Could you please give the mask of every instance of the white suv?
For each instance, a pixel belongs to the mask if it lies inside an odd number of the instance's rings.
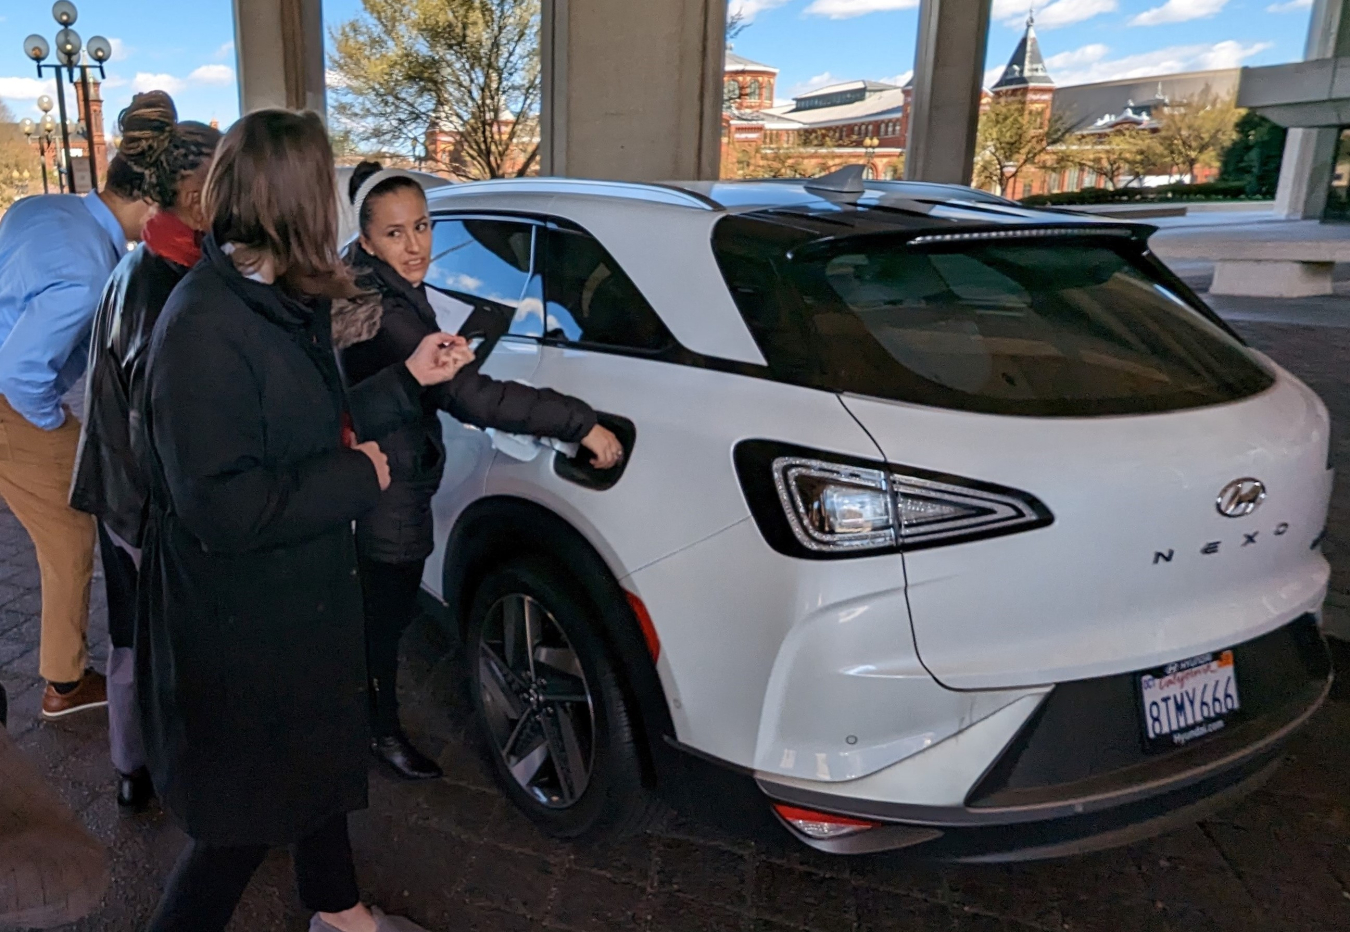
[[[436,243],[430,286],[510,311],[510,333],[493,348],[483,371],[586,398],[626,444],[623,466],[604,474],[554,448],[445,423],[449,460],[435,510],[438,544],[424,581],[466,641],[475,709],[505,793],[549,833],[580,838],[631,830],[706,771],[755,795],[734,797],[813,847],[844,854],[914,846],[932,856],[974,859],[1043,857],[1127,842],[1226,804],[1270,776],[1283,742],[1323,701],[1332,675],[1318,625],[1329,572],[1320,550],[1331,486],[1327,409],[1305,385],[1248,347],[1146,249],[1150,228],[1028,208],[965,188],[867,181],[847,172],[815,181],[660,185],[541,179],[470,183],[430,191]]]

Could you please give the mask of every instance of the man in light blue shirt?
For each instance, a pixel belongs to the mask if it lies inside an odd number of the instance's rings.
[[[86,635],[95,532],[92,518],[69,507],[69,489],[81,427],[61,399],[85,372],[93,317],[106,281],[130,242],[138,239],[152,209],[141,193],[147,175],[119,155],[110,163],[106,190],[91,195],[45,195],[17,201],[0,220],[0,495],[34,540],[41,578],[42,619],[39,667],[48,684],[42,707],[44,717],[53,718],[106,705],[106,685],[101,675],[87,669]]]

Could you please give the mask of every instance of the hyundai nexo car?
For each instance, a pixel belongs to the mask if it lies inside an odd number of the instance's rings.
[[[1332,481],[1327,410],[1311,390],[1244,342],[1148,250],[1149,226],[1033,209],[964,188],[868,180],[849,170],[811,181],[650,185],[546,178],[466,183],[429,191],[436,251],[428,279],[447,330],[461,328],[469,306],[503,309],[505,334],[483,348],[486,373],[584,397],[625,444],[624,463],[603,473],[566,445],[475,429],[445,418],[446,480],[434,504],[438,542],[424,581],[465,643],[473,709],[503,792],[548,833],[585,839],[637,829],[704,769],[750,791],[750,804],[808,846],[841,854],[907,848],[936,857],[989,860],[1044,857],[1120,844],[1202,817],[1267,780],[1286,740],[1324,701],[1332,673],[1319,622],[1330,571],[1320,550]]]

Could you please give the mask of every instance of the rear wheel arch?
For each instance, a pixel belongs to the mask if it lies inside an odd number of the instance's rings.
[[[645,769],[654,784],[665,769],[661,764],[672,751],[664,738],[675,734],[667,699],[639,623],[614,573],[590,542],[573,525],[542,505],[523,499],[504,496],[478,500],[463,513],[450,534],[443,569],[443,591],[450,630],[463,642],[477,589],[489,572],[507,561],[528,555],[546,559],[568,574],[591,605],[596,624],[622,680],[621,685],[641,719],[633,724],[640,730]]]

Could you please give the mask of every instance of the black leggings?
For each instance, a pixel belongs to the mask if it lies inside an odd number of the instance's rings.
[[[372,561],[362,558],[359,563],[363,591],[367,660],[371,707],[371,728],[376,737],[392,736],[400,731],[399,710],[397,695],[397,672],[400,642],[404,631],[419,614],[418,597],[424,562],[391,564]]]
[[[224,932],[250,880],[268,853],[268,846],[221,847],[190,841],[175,865],[147,932]],[[293,861],[301,899],[306,908],[316,912],[339,913],[356,907],[360,901],[347,825],[346,814],[336,817],[292,847]]]

